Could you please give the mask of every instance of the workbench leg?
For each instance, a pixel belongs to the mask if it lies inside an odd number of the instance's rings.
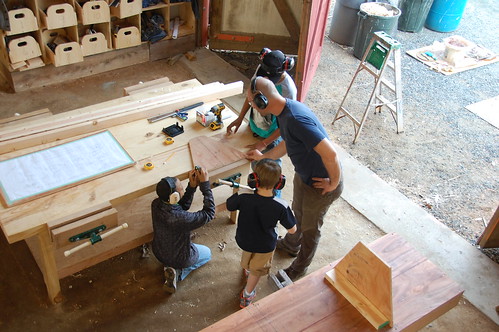
[[[235,210],[230,212],[230,220],[235,224],[237,223],[238,211],[239,210]],[[236,177],[238,178],[235,178],[234,182],[240,183],[240,181],[241,177]],[[239,189],[234,186],[233,189],[233,194],[239,191]]]
[[[62,300],[61,290],[55,258],[54,253],[53,243],[51,240],[50,235],[48,229],[47,229],[37,235],[40,248],[40,260],[39,265],[44,278],[49,298],[52,303],[60,303]]]

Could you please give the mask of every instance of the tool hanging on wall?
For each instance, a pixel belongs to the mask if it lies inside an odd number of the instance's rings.
[[[104,225],[100,226],[88,231],[79,234],[68,239],[72,242],[88,238],[89,240],[71,249],[64,252],[64,256],[67,257],[76,252],[84,248],[94,244],[101,241],[105,238],[111,235],[128,227],[128,223],[123,223],[123,224],[101,235],[97,235],[107,227]]]

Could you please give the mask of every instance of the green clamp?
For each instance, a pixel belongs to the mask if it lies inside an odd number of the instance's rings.
[[[242,174],[240,173],[234,173],[236,174],[231,175],[228,177],[221,179],[222,180],[232,182],[233,186],[236,188],[237,188],[239,187],[239,183],[235,181],[240,178]],[[215,183],[217,182],[213,183],[213,187],[216,187],[222,185],[219,183]]]
[[[102,240],[101,236],[97,234],[106,229],[106,225],[101,225],[99,226],[91,229],[78,234],[69,238],[70,243],[71,242],[75,242],[84,239],[90,239],[90,241],[92,245]]]

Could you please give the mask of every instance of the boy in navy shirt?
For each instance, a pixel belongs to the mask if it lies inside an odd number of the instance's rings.
[[[241,265],[247,278],[247,282],[240,296],[240,307],[243,308],[249,305],[256,296],[256,286],[261,276],[267,275],[270,269],[277,242],[276,226],[278,222],[286,228],[290,234],[296,233],[296,220],[287,202],[279,198],[274,197],[274,188],[281,182],[281,168],[276,161],[269,159],[262,159],[255,165],[255,172],[251,174],[254,179],[255,193],[235,194],[227,199],[226,205],[229,211],[240,210],[236,233],[236,242],[243,251],[241,261]]]

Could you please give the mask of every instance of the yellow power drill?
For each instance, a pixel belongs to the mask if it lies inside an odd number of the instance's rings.
[[[224,103],[219,103],[211,108],[210,111],[211,112],[216,116],[216,120],[212,121],[209,126],[211,130],[217,130],[223,128],[222,114],[222,110],[226,108],[225,107]]]

